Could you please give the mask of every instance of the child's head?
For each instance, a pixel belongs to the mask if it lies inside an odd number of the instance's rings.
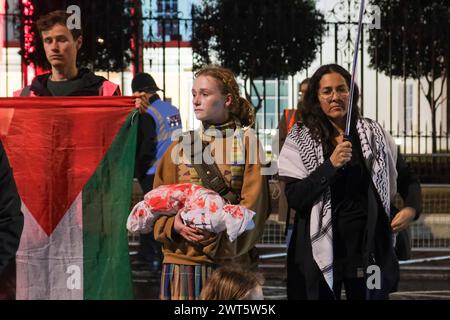
[[[200,300],[263,300],[264,298],[262,289],[263,281],[264,283],[263,277],[260,273],[248,271],[236,266],[225,266],[219,268],[213,272],[206,285],[203,289],[200,296]]]

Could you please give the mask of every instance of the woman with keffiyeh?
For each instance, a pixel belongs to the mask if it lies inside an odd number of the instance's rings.
[[[419,216],[421,210],[420,187],[417,177],[413,175],[400,155],[392,138],[377,122],[360,116],[356,105],[359,98],[358,89],[355,85],[351,127],[349,140],[344,138],[351,75],[339,65],[331,64],[320,67],[311,78],[304,101],[303,122],[295,124],[285,143],[279,157],[279,173],[286,183],[286,194],[289,206],[296,210],[296,220],[294,232],[288,250],[288,299],[340,299],[342,286],[348,299],[389,299],[389,293],[395,291],[399,280],[399,265],[394,251],[395,235]],[[398,190],[404,200],[406,206],[393,217],[391,203]]]
[[[208,181],[203,180],[193,164],[205,161],[205,154],[211,154],[229,190],[228,194],[231,204],[238,204],[257,213],[253,219],[256,228],[245,232],[232,242],[227,237],[225,231],[215,234],[184,224],[179,214],[171,217],[163,216],[157,219],[153,228],[156,241],[161,241],[164,258],[161,279],[160,298],[166,300],[171,299],[190,300],[199,298],[202,288],[215,267],[231,263],[238,264],[247,269],[256,267],[257,257],[254,246],[262,235],[264,225],[269,213],[269,202],[268,183],[266,177],[261,174],[262,165],[255,155],[259,155],[259,145],[256,138],[249,129],[254,123],[254,110],[250,103],[239,95],[239,87],[231,70],[216,66],[205,66],[196,73],[192,91],[194,111],[197,119],[203,123],[198,131],[182,135],[181,141],[173,142],[162,158],[155,176],[154,189],[161,185],[187,183],[191,183],[208,187]],[[192,153],[191,147],[195,148],[197,144],[200,148]],[[192,159],[197,153],[201,158]],[[202,144],[207,145],[203,153]]]

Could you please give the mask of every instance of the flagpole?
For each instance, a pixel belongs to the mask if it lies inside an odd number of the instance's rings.
[[[346,121],[345,134],[344,136],[348,141],[350,137],[350,128],[352,115],[354,91],[357,68],[358,54],[362,28],[362,21],[364,13],[365,7],[365,0],[361,0],[359,15],[357,35],[355,43],[355,49],[353,59],[351,78],[349,98],[347,116]]]

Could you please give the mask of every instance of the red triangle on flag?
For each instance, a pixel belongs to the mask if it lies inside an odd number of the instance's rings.
[[[5,137],[3,137],[4,145],[10,162],[21,199],[47,235],[51,234],[97,168],[130,113],[134,108],[133,97],[81,97],[73,98],[61,97],[35,98],[0,98],[0,110],[14,108],[14,113]]]

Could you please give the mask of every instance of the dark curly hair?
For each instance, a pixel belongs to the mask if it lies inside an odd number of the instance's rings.
[[[336,64],[327,64],[329,65],[324,65],[317,69],[310,79],[308,89],[304,97],[302,113],[303,124],[308,128],[309,128],[313,137],[317,141],[326,142],[330,142],[334,135],[335,129],[322,110],[318,97],[318,90],[319,92],[321,78],[326,74],[334,73],[338,73],[343,76],[349,88],[350,88],[351,78],[351,74],[341,66]],[[355,85],[354,90],[352,116],[353,121],[360,117],[359,109],[357,105],[359,98],[359,90],[356,84]]]

